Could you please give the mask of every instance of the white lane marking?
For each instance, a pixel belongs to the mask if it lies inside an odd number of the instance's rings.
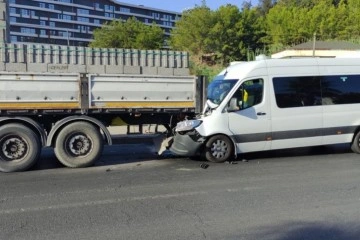
[[[123,198],[103,200],[96,201],[80,202],[64,204],[55,205],[39,207],[35,207],[15,209],[0,210],[0,215],[10,214],[14,214],[32,212],[51,210],[67,209],[72,208],[85,207],[103,205],[113,204],[123,202],[138,201],[149,200],[166,199],[184,197],[199,195],[207,194],[207,192],[201,191],[194,192],[180,193],[146,196],[133,197],[127,198]]]

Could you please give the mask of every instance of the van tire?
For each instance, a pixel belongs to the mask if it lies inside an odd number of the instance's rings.
[[[206,142],[205,149],[205,159],[211,162],[219,163],[227,161],[231,158],[233,157],[233,151],[234,147],[232,142],[227,136],[223,135],[216,135],[212,137]]]
[[[64,127],[60,132],[56,140],[55,147],[54,151],[56,156],[61,163],[68,167],[75,168],[87,167],[93,165],[95,161],[97,161],[101,155],[103,150],[103,138],[100,132],[96,127],[89,123],[85,122],[74,122]]]
[[[351,145],[351,150],[356,153],[359,154],[360,154],[360,131],[358,132],[357,132],[355,136]]]

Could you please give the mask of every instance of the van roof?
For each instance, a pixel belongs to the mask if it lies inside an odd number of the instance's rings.
[[[359,66],[360,69],[360,58],[299,58],[295,59],[267,59],[255,61],[245,62],[241,62],[233,64],[229,66],[219,73],[215,79],[239,79],[243,78],[249,74],[253,70],[262,68],[283,67],[292,67],[307,66],[311,67],[318,66]]]

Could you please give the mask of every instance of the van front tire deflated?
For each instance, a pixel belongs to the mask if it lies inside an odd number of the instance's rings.
[[[207,161],[218,163],[224,162],[229,160],[233,157],[234,151],[234,147],[232,142],[227,136],[223,135],[215,135],[210,138],[206,143],[205,148],[205,157]]]

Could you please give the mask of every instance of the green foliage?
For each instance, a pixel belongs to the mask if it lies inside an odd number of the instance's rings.
[[[315,33],[318,40],[327,40],[331,39],[344,40],[356,37],[359,38],[360,32],[360,4],[359,0],[279,0],[278,4],[273,7],[266,16],[266,25],[267,37],[265,38],[268,44],[282,45],[286,46],[296,44],[311,39]]]
[[[215,56],[212,60],[212,64],[220,64],[227,65],[229,62],[237,60],[246,60],[248,49],[262,48],[264,45],[261,39],[265,36],[264,25],[264,19],[261,15],[261,12],[256,8],[245,8],[241,11],[235,6],[230,4],[222,6],[216,11],[211,10],[203,4],[192,9],[184,12],[181,19],[176,23],[176,27],[172,32],[170,44],[174,50],[189,51],[193,57],[193,61],[199,63],[204,55],[211,54]]]
[[[174,50],[187,51],[193,54],[198,55],[211,52],[207,44],[209,38],[209,34],[210,30],[213,25],[213,12],[209,8],[205,6],[203,1],[203,5],[197,6],[194,8],[183,12],[181,19],[176,22],[176,28],[172,31],[172,35],[170,39],[170,44]]]
[[[101,28],[94,30],[94,41],[90,45],[90,47],[107,48],[150,49],[159,49],[163,47],[164,41],[163,31],[160,27],[155,24],[149,26],[137,20],[136,18],[132,17],[125,22],[118,20],[114,20],[109,23],[104,24]]]

